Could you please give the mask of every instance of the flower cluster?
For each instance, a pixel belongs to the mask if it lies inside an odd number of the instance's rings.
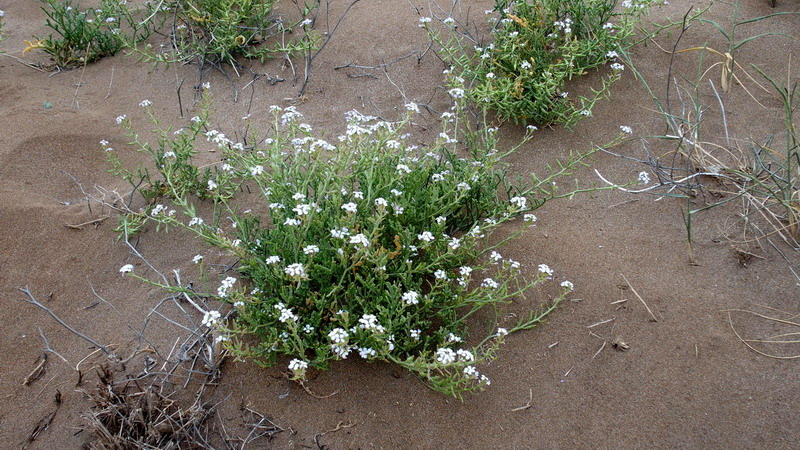
[[[539,124],[562,123],[569,127],[585,117],[590,117],[593,105],[608,92],[610,85],[619,78],[625,67],[618,59],[632,44],[631,36],[638,22],[656,0],[629,1],[631,6],[615,12],[616,0],[577,0],[568,2],[537,0],[521,2],[500,2],[507,7],[487,12],[492,31],[490,42],[484,46],[473,46],[454,25],[452,17],[441,21],[446,31],[441,33],[428,17],[419,23],[440,48],[442,58],[453,66],[445,72],[448,79],[447,93],[458,102],[465,98],[481,107],[495,110],[502,119]],[[569,98],[564,88],[568,80],[608,63],[611,71],[592,95]]]
[[[224,323],[210,310],[202,323],[225,332],[226,346],[238,356],[274,365],[282,356],[290,358],[288,370],[292,379],[302,380],[311,368],[326,369],[330,361],[356,355],[370,361],[387,361],[401,366],[428,380],[433,387],[453,395],[484,388],[490,381],[475,368],[494,357],[502,337],[491,335],[475,348],[463,347],[469,332],[465,318],[485,306],[498,305],[545,282],[553,273],[525,274],[519,262],[501,256],[498,246],[522,233],[535,218],[529,211],[539,205],[531,188],[499,185],[506,166],[500,160],[495,128],[474,131],[462,125],[462,110],[457,102],[433,146],[420,148],[411,144],[404,130],[419,107],[411,103],[400,122],[388,122],[353,111],[346,114],[347,127],[335,146],[323,149],[296,108],[271,107],[277,136],[266,139],[262,147],[244,149],[211,127],[203,113],[177,134],[162,140],[161,148],[151,149],[163,190],[177,212],[163,199],[141,218],[164,227],[180,227],[235,256],[240,279],[230,276],[222,280],[213,297],[236,308],[231,320]],[[212,144],[221,151],[219,167],[211,168],[207,175],[190,171],[195,142]],[[242,212],[227,197],[246,189],[259,194],[262,205]],[[517,229],[486,250],[485,240],[504,224]],[[194,203],[196,197],[212,199],[215,210],[201,218]],[[533,327],[536,322],[521,320],[511,331]],[[469,141],[466,153],[458,147]],[[511,195],[498,197],[503,189]],[[566,287],[555,303],[566,295]]]

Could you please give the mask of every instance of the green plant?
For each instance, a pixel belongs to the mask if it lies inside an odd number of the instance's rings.
[[[447,28],[444,33],[431,26],[431,18],[424,17],[421,24],[440,48],[443,60],[452,67],[447,71],[450,94],[456,96],[465,95],[479,107],[493,109],[501,119],[542,125],[560,123],[570,126],[591,113],[593,105],[608,92],[611,84],[618,79],[624,67],[616,59],[632,45],[630,38],[640,17],[644,15],[654,0],[633,1],[625,0],[621,12],[615,12],[616,0],[529,0],[519,1],[497,0],[494,11],[500,11],[500,18],[491,17],[492,39],[488,45],[480,46],[478,41],[456,27],[453,17],[441,21]],[[587,96],[570,96],[564,88],[571,79],[609,62],[613,72],[604,78],[600,87]]]
[[[1,43],[4,39],[3,32],[4,20],[5,12],[2,10],[0,10],[0,41]]]
[[[56,32],[43,38],[35,38],[31,41],[25,40],[26,47],[23,51],[23,55],[34,49],[40,49],[53,56],[56,65],[62,68],[90,63],[104,57],[116,54],[125,44],[126,40],[137,42],[146,38],[153,31],[149,22],[141,23],[133,17],[139,12],[139,9],[130,10],[125,3],[115,0],[101,0],[98,9],[82,9],[79,2],[74,3],[70,0],[40,0],[46,4],[42,9],[47,16],[46,26]]]
[[[152,220],[160,227],[185,230],[235,257],[243,282],[232,276],[202,289],[152,282],[172,292],[215,299],[234,308],[228,321],[220,310],[205,310],[203,323],[216,329],[233,354],[269,366],[288,356],[291,378],[303,380],[309,368],[328,369],[331,362],[355,353],[368,360],[392,362],[421,376],[434,389],[456,396],[487,386],[489,382],[474,366],[493,358],[505,334],[535,327],[573,288],[566,280],[553,300],[541,310],[535,310],[507,328],[498,328],[499,306],[537,287],[553,276],[550,268],[543,264],[532,270],[500,255],[499,248],[536,222],[531,212],[549,199],[570,195],[556,193],[552,181],[581,165],[592,152],[571,155],[570,161],[551,168],[549,176],[511,183],[503,157],[531,139],[533,126],[518,147],[499,153],[494,128],[473,131],[464,127],[462,107],[443,115],[443,128],[437,141],[423,150],[407,143],[405,132],[418,105],[408,104],[409,113],[399,122],[386,122],[351,111],[346,132],[336,145],[315,137],[297,109],[273,107],[275,136],[236,143],[210,126],[204,113],[176,133],[158,126],[158,146],[142,144],[126,117],[117,120],[128,130],[137,150],[150,156],[159,172],[153,176],[145,169],[130,182],[142,191],[142,180],[150,180],[144,194],[149,203],[144,210],[124,217],[119,228],[126,238]],[[224,157],[221,166],[185,177],[194,151],[191,143],[203,137],[221,147]],[[213,212],[200,214],[193,194],[213,200]],[[490,235],[502,225],[510,231],[504,239],[489,241]],[[482,319],[488,325],[482,337],[470,332]],[[121,272],[131,272],[134,266],[126,265]],[[256,193],[243,200],[243,191]],[[203,264],[202,254],[194,262]]]
[[[301,9],[299,19],[289,22],[272,14],[276,0],[172,0],[151,12],[151,16],[159,16],[174,24],[170,34],[171,44],[155,51],[149,46],[141,50],[131,45],[144,61],[156,63],[168,63],[198,61],[202,64],[228,63],[235,66],[237,56],[263,61],[276,54],[291,54],[310,50],[316,46],[317,36],[311,31],[312,19],[305,18],[312,12],[312,7],[306,6]],[[286,37],[296,30],[302,30],[303,34],[298,39],[292,40]]]

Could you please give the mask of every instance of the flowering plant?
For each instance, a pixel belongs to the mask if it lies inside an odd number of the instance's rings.
[[[453,18],[441,19],[445,32],[433,26],[431,18],[423,17],[420,24],[439,47],[443,58],[452,67],[447,70],[449,93],[454,96],[466,95],[475,104],[494,110],[503,120],[544,125],[558,122],[570,126],[590,115],[593,105],[608,92],[611,84],[618,79],[624,67],[617,58],[631,46],[630,38],[638,21],[655,0],[624,0],[621,11],[615,13],[616,0],[523,0],[517,1],[497,0],[495,9],[485,11],[490,17],[492,41],[481,47],[479,41],[460,29]],[[611,73],[604,78],[600,87],[587,96],[571,96],[564,90],[568,81],[606,63],[610,63]],[[499,18],[493,15],[497,10]]]
[[[280,17],[273,16],[273,7],[277,0],[172,0],[159,3],[160,8],[152,11],[153,16],[168,18],[169,22],[175,24],[170,34],[170,45],[162,45],[157,53],[149,45],[142,49],[132,43],[128,44],[143,60],[157,64],[195,61],[214,64],[221,62],[235,65],[237,55],[262,61],[274,54],[290,54],[315,48],[317,37],[312,31],[312,19],[305,18],[312,12],[311,6],[305,6],[301,12],[302,17],[288,21]],[[295,30],[303,32],[297,40],[291,40],[285,36]],[[270,39],[277,36],[282,38],[276,43],[267,43]]]
[[[497,307],[552,279],[554,271],[544,263],[531,269],[498,253],[501,246],[535,224],[533,211],[555,195],[552,180],[581,164],[586,155],[577,154],[542,180],[534,176],[532,184],[509,184],[503,157],[531,139],[533,126],[519,145],[503,153],[497,150],[496,128],[469,129],[463,121],[463,102],[457,102],[452,112],[443,113],[440,137],[425,149],[410,144],[406,131],[418,105],[407,104],[408,112],[397,122],[388,122],[353,111],[347,113],[347,131],[334,143],[315,137],[295,107],[272,107],[274,137],[235,142],[211,127],[205,112],[176,132],[159,127],[158,146],[142,143],[128,118],[121,116],[117,121],[128,130],[136,149],[151,156],[159,173],[151,175],[146,168],[125,172],[115,151],[103,143],[118,173],[127,174],[149,202],[146,208],[123,218],[120,229],[127,237],[150,221],[169,229],[180,228],[229,253],[237,262],[238,277],[227,275],[219,284],[211,283],[204,293],[184,286],[158,285],[182,294],[212,298],[230,306],[204,312],[203,324],[215,329],[234,355],[269,366],[289,357],[288,369],[292,379],[303,380],[310,368],[328,370],[332,361],[354,357],[394,363],[416,373],[437,390],[455,396],[487,386],[490,381],[476,367],[494,357],[506,334],[534,327],[574,288],[565,280],[550,303],[508,326],[497,322]],[[195,149],[204,138],[222,149],[221,164],[203,171],[191,168]],[[468,332],[477,314],[487,308],[495,312],[491,330],[481,337]],[[197,197],[214,201],[213,213],[200,214],[195,203]],[[505,239],[490,241],[489,236],[501,226],[511,230]],[[243,199],[241,192],[255,192],[255,198]],[[133,266],[124,266],[121,273],[132,273]],[[204,267],[202,254],[193,260]]]
[[[153,31],[153,22],[141,22],[133,17],[142,12],[142,8],[129,8],[126,1],[112,0],[101,0],[97,9],[90,8],[82,9],[79,3],[74,3],[70,0],[40,0],[47,5],[41,9],[47,14],[46,26],[56,32],[45,37],[25,41],[26,47],[23,51],[23,55],[34,49],[40,49],[53,56],[56,65],[62,68],[90,63],[103,57],[113,55],[123,48],[126,41],[137,42],[147,38]]]

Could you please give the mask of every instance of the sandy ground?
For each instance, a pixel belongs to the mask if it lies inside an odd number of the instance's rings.
[[[212,395],[221,400],[220,414],[233,434],[247,431],[243,405],[267,415],[285,430],[270,441],[255,441],[250,447],[313,448],[319,445],[335,448],[731,447],[790,448],[799,443],[800,372],[795,361],[765,357],[747,348],[733,332],[727,310],[746,310],[790,320],[798,312],[800,255],[774,237],[778,250],[764,241],[743,242],[738,202],[694,217],[694,262],[690,264],[680,201],[604,191],[547,204],[537,212],[540,224],[504,253],[530,267],[545,261],[578,289],[540,328],[511,336],[496,361],[483,370],[493,379],[491,388],[460,403],[429,390],[417,378],[386,365],[346,361],[306,383],[315,394],[336,394],[320,400],[287,381],[281,368],[263,369],[251,364],[227,361]],[[76,386],[75,364],[95,350],[24,300],[18,288],[26,286],[66,322],[100,342],[124,348],[134,338],[127,326],[138,324],[162,294],[135,280],[119,277],[118,268],[135,259],[112,231],[116,218],[77,231],[64,226],[93,220],[109,212],[91,208],[70,175],[87,187],[127,190],[126,183],[109,174],[99,140],[123,149],[126,140],[113,118],[126,113],[142,130],[147,128],[139,102],[149,98],[165,123],[182,124],[192,115],[189,105],[180,118],[175,87],[184,79],[183,106],[191,104],[191,86],[200,83],[196,66],[153,69],[121,54],[75,71],[40,73],[10,57],[0,57],[0,293],[3,307],[0,384],[0,443],[9,448],[21,446],[39,421],[53,410],[56,390],[62,394],[63,406],[30,448],[76,448],[91,440],[81,416],[91,406]],[[427,49],[428,43],[410,3],[396,0],[362,0],[351,9],[327,47],[316,60],[301,111],[315,128],[333,134],[343,126],[343,113],[351,109],[395,118],[405,99],[379,69],[367,78],[354,69],[333,70],[349,63],[372,66]],[[620,125],[632,126],[637,137],[666,131],[647,93],[628,69],[608,100],[574,131],[549,128],[509,159],[515,172],[543,171],[547,163],[615,136]],[[202,79],[213,84],[217,125],[234,129],[247,110],[258,120],[272,104],[283,104],[298,94],[289,70],[278,61],[249,65],[261,77],[245,89],[254,78],[246,72],[232,82],[214,70]],[[738,84],[723,96],[730,133],[744,149],[749,138],[760,140],[781,129],[781,103],[743,77],[744,84],[765,107],[758,106]],[[770,31],[785,33],[793,38],[771,37],[750,43],[735,54],[745,68],[752,62],[784,79],[800,48],[800,16],[788,15],[738,29],[741,37]],[[387,74],[407,98],[443,111],[447,106],[441,63],[430,51],[420,60],[413,56],[389,66]],[[191,272],[191,256],[203,250],[202,243],[150,231],[143,234],[137,248],[158,268]],[[6,39],[0,49],[21,58],[22,40],[45,33],[44,16],[36,0],[0,1],[6,13]],[[634,61],[660,97],[665,94],[670,56],[653,44],[633,50]],[[745,339],[800,330],[740,312],[732,312],[733,325]],[[629,180],[645,167],[608,155],[597,155],[591,165],[611,180]],[[21,385],[43,352],[39,328],[69,365],[51,355],[45,376],[28,386]],[[721,50],[727,45],[713,28],[695,26],[682,38],[679,49],[705,44]],[[766,0],[746,0],[741,11],[743,19],[800,8],[796,0],[781,0],[774,10]],[[707,141],[724,142],[719,104],[705,89]],[[672,74],[695,78],[699,52],[677,55]],[[694,2],[677,0],[652,12],[652,19],[680,18]],[[168,347],[180,330],[163,323],[153,337]],[[707,16],[728,25],[732,8],[719,3]],[[86,390],[96,382],[89,369],[102,360],[95,356],[83,363]],[[461,13],[484,11],[491,1],[463,1]],[[635,139],[617,150],[641,158],[643,143]],[[585,185],[601,185],[591,168],[575,174]],[[787,356],[800,354],[796,345],[759,348]],[[331,1],[330,28],[349,3]],[[741,266],[733,246],[759,255]],[[672,147],[649,139],[648,148],[655,154],[666,154]],[[91,286],[120,310],[96,302]],[[500,131],[513,140],[520,130],[505,124]],[[653,321],[622,275],[656,315]],[[673,47],[677,33],[658,39],[665,48]],[[47,63],[46,55],[31,53],[24,61]],[[631,347],[623,353],[611,345],[620,339]],[[271,86],[263,74],[287,79]],[[700,194],[694,207],[714,199]],[[425,15],[429,4],[413,0]],[[427,133],[420,127],[415,136],[423,141]],[[708,77],[718,82],[719,66]]]

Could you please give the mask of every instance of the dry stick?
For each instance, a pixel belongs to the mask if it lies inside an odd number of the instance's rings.
[[[532,405],[532,388],[529,388],[529,399],[526,405],[512,409],[511,412],[515,412],[517,411],[529,409]]]
[[[110,96],[113,83],[115,70],[115,66],[112,66],[111,75],[107,94],[104,98],[104,100],[108,99]]]
[[[56,351],[51,347],[41,328],[39,328],[39,333],[45,345],[45,350],[44,348],[45,353],[52,353],[57,356],[63,361],[68,364],[69,364],[66,358]]]
[[[615,320],[615,318],[611,318],[611,319],[604,320],[593,324],[586,327],[588,328],[592,328]]]
[[[94,224],[99,224],[101,223],[110,217],[111,216],[105,215],[98,218],[79,224],[65,224],[64,226],[67,228],[72,229],[81,230],[83,226]]]
[[[317,395],[310,391],[310,389],[305,385],[303,381],[300,381],[300,385],[302,386],[306,393],[317,399],[324,399],[329,398],[335,395],[340,391],[337,390],[330,394],[322,396]]]
[[[312,66],[314,60],[332,39],[341,23],[347,15],[349,11],[354,5],[361,0],[353,0],[347,7],[337,22],[332,31],[329,32],[326,40],[315,53],[306,59],[306,69],[302,86],[297,96],[301,97],[303,96],[308,83]]]
[[[111,359],[117,359],[117,357],[110,349],[87,336],[79,332],[67,324],[52,311],[52,310],[41,303],[34,297],[30,290],[27,288],[18,288],[18,290],[24,293],[28,298],[27,302],[28,302],[42,309],[50,315],[51,317],[68,330],[74,334],[90,343],[106,354]]]
[[[658,322],[658,321],[656,317],[653,313],[652,311],[643,299],[637,292],[627,279],[624,274],[620,274],[631,289],[635,296],[640,300],[647,310],[650,315],[653,322]]]

